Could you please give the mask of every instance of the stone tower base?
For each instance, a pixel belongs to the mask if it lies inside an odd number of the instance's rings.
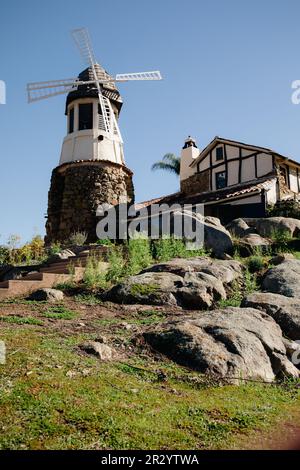
[[[98,220],[96,216],[97,207],[101,204],[106,203],[115,205],[119,203],[119,198],[125,196],[129,204],[134,202],[134,189],[132,179],[132,172],[124,166],[107,161],[82,161],[67,163],[57,167],[52,171],[51,184],[48,196],[48,214],[47,218],[45,243],[48,244],[55,242],[64,242],[68,240],[71,234],[78,231],[87,233],[88,237],[87,242],[94,242],[97,240],[96,227]]]

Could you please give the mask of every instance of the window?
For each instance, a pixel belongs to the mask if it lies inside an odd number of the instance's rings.
[[[86,103],[82,104],[79,104],[79,130],[92,129],[93,127],[93,103]]]
[[[221,189],[225,187],[226,185],[226,173],[227,172],[224,171],[216,173],[215,178],[216,176],[216,189]]]
[[[216,150],[216,159],[217,161],[225,159],[224,158],[223,151],[223,147],[217,147]]]
[[[74,131],[74,108],[71,108],[69,112],[69,127],[68,132],[71,133]]]

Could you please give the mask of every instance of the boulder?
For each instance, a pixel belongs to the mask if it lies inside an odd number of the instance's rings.
[[[56,302],[61,301],[64,299],[64,295],[62,291],[56,289],[48,288],[44,288],[35,291],[30,294],[28,298],[30,300],[39,301],[43,301]]]
[[[263,280],[262,285],[262,290],[269,292],[280,294],[289,297],[300,297],[300,260],[293,259],[285,261],[277,266],[268,270]]]
[[[291,237],[297,237],[300,232],[300,221],[299,219],[283,217],[271,217],[267,218],[247,218],[243,220],[251,227],[254,227],[261,236],[270,238],[274,237],[274,233],[285,233]]]
[[[271,244],[271,242],[258,234],[252,233],[249,234],[240,239],[239,243],[239,247],[245,251],[247,255],[255,253],[257,250],[261,250],[263,252],[267,251],[269,248]]]
[[[178,259],[176,264],[175,259],[168,263],[163,263],[153,266],[153,271],[147,270],[140,274],[128,278],[104,294],[103,299],[119,303],[158,305],[177,305],[187,309],[202,309],[211,308],[215,302],[221,299],[226,299],[226,292],[222,280],[230,282],[239,276],[238,264],[236,266],[234,261],[224,261],[221,263],[229,263],[236,268],[236,271],[220,264],[220,268],[209,266],[213,263],[204,262],[202,265],[204,269],[196,271],[196,263],[191,265],[191,270],[187,271],[188,266],[185,261]],[[200,259],[198,264],[201,265]]]
[[[74,252],[69,249],[65,249],[60,252],[53,255],[48,260],[48,262],[49,264],[62,261],[67,260],[71,257],[75,257],[76,256]]]
[[[291,253],[283,253],[275,256],[271,259],[269,263],[272,265],[276,265],[276,266],[284,262],[285,261],[295,259],[293,254]]]
[[[292,363],[299,368],[300,364],[300,346],[299,342],[293,341],[291,341],[285,338],[283,338],[283,342],[285,346],[287,356]]]
[[[251,307],[257,309],[262,310],[272,317],[281,328],[282,332],[288,337],[294,340],[300,340],[300,300],[282,295],[278,294],[261,292],[254,292],[243,299],[242,304],[243,307]]]
[[[99,341],[90,341],[86,343],[85,343],[80,346],[81,349],[89,354],[92,354],[96,356],[103,361],[109,361],[112,359],[113,355],[113,351],[111,347],[104,343]]]
[[[174,295],[177,286],[182,286],[182,278],[174,274],[165,272],[147,272],[145,273],[129,277],[121,283],[115,286],[106,293],[104,295],[104,299],[119,303],[139,304],[158,305],[166,304],[175,305],[176,301]]]
[[[239,219],[235,219],[228,224],[227,223],[226,228],[234,237],[241,238],[245,236],[250,233],[252,229],[249,226],[242,218],[237,218]]]
[[[196,273],[187,273],[183,280],[182,287],[179,287],[174,293],[177,304],[187,309],[206,309],[212,307],[215,302],[226,298],[226,293],[222,282],[214,276],[210,274],[202,272]]]
[[[221,226],[222,228],[222,226],[221,222],[219,218],[210,216],[206,216],[204,220],[205,222],[218,227]]]
[[[222,225],[217,223],[214,217],[212,221],[208,222],[208,218],[200,214],[196,214],[188,210],[181,210],[177,212],[174,212],[174,227],[176,224],[176,217],[180,217],[180,224],[183,220],[186,232],[184,236],[188,239],[194,236],[193,232],[191,228],[193,222],[195,225],[195,229],[198,233],[199,240],[195,241],[197,245],[202,244],[207,250],[211,250],[214,256],[220,257],[225,253],[233,253],[233,243],[229,232]],[[190,235],[188,230],[189,226],[191,230]]]
[[[230,284],[235,280],[242,277],[244,266],[239,262],[235,260],[224,260],[214,259],[207,257],[196,257],[192,258],[175,258],[169,261],[156,264],[141,272],[168,272],[183,277],[188,273],[197,273],[201,272],[209,274],[220,280],[226,284]]]
[[[298,377],[299,372],[292,363],[288,360],[280,328],[272,318],[259,310],[248,308],[231,307],[226,309],[222,309],[205,312],[170,320],[144,332],[144,337],[149,344],[157,350],[166,355],[180,364],[193,368],[201,372],[224,378],[235,383],[243,379],[259,379],[271,382],[277,377],[287,376]]]

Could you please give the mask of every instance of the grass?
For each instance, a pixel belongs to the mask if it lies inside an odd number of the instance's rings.
[[[142,364],[148,371],[141,370],[141,357],[132,357],[129,365],[118,363],[102,363],[95,358],[77,354],[74,348],[89,335],[59,336],[24,327],[17,330],[8,327],[0,333],[7,346],[7,364],[0,367],[0,423],[2,431],[0,435],[0,449],[181,449],[226,448],[238,446],[239,437],[258,429],[267,429],[299,404],[299,391],[293,383],[281,386],[251,383],[239,386],[211,386],[200,374],[192,373],[172,363],[148,360]],[[167,376],[167,382],[161,382],[157,375],[157,370],[163,370]],[[201,388],[192,380],[183,379],[201,378]],[[68,371],[75,371],[75,376],[67,375]]]
[[[0,322],[12,323],[22,325],[22,324],[39,325],[43,325],[43,322],[40,320],[36,318],[32,317],[22,317],[14,315],[10,315],[6,316],[0,316]]]
[[[62,305],[57,305],[55,306],[49,307],[46,311],[42,313],[42,317],[43,316],[47,318],[58,319],[71,320],[75,318],[77,314],[77,313],[69,309],[68,309]]]

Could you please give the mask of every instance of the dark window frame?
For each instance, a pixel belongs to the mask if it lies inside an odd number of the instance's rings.
[[[226,187],[227,185],[227,174],[226,170],[222,170],[224,171],[216,172],[215,175],[215,182],[216,190],[222,189]],[[224,178],[223,179],[224,183],[225,184],[220,186],[218,179],[219,175],[222,175],[220,174],[224,174]]]
[[[69,115],[68,128],[68,133],[70,134],[74,132],[74,120],[75,114],[74,107],[71,107],[69,111]]]
[[[216,161],[219,161],[224,160],[224,150],[223,146],[219,146],[217,147],[216,148]]]
[[[90,102],[86,103],[79,103],[79,113],[78,126],[78,130],[88,130],[93,129],[93,102]]]

